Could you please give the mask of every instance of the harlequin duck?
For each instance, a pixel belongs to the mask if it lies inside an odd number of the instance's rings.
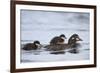
[[[34,41],[33,43],[29,43],[23,46],[25,47],[21,48],[24,50],[36,50],[41,48],[42,46],[39,41]]]
[[[76,48],[81,44],[76,42],[78,41],[82,41],[82,39],[77,35],[79,34],[73,34],[69,39],[67,44],[59,44],[53,45],[51,44],[44,47],[45,48],[47,49],[45,50],[54,51],[64,50],[67,49]]]
[[[66,39],[65,35],[63,34],[59,35],[61,36],[57,36],[53,38],[50,42],[50,45],[63,44],[65,39]]]

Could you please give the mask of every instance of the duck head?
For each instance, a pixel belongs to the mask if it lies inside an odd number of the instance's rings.
[[[41,48],[42,45],[41,45],[39,41],[34,41],[34,43],[33,43],[37,48]]]
[[[77,41],[82,41],[82,39],[77,35],[79,34],[74,34],[69,38],[68,43],[70,45],[72,45],[73,43],[73,45],[77,43]]]
[[[65,39],[67,39],[65,35],[63,33],[62,35],[61,33],[60,38]]]

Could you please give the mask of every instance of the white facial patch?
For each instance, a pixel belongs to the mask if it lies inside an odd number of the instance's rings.
[[[79,38],[76,38],[77,41],[79,41]]]
[[[60,37],[63,39],[65,39],[65,37]]]
[[[81,41],[76,41],[76,43],[81,43]]]
[[[39,47],[41,45],[37,43],[35,45]]]

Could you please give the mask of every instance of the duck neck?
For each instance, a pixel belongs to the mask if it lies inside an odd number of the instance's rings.
[[[35,43],[32,45],[35,45],[33,46],[37,48],[37,46]]]

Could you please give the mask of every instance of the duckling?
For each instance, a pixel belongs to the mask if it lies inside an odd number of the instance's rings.
[[[41,48],[42,46],[39,41],[34,41],[33,43],[29,43],[23,46],[25,47],[21,48],[24,50],[36,50]]]
[[[78,48],[80,45],[81,44],[76,42],[81,41],[82,41],[82,38],[81,40],[77,34],[73,34],[70,38],[68,44],[71,44],[71,47],[72,49],[68,51],[68,52],[76,54],[79,53],[79,49]]]
[[[77,42],[79,41],[83,41],[79,36],[78,34],[74,34],[69,38],[68,42],[68,46],[69,44],[72,48],[76,48],[81,44]]]
[[[66,39],[65,35],[63,34],[59,35],[61,36],[57,36],[53,38],[50,42],[50,45],[63,44],[65,39]]]
[[[44,47],[45,49],[46,47],[46,50],[52,51],[56,51],[63,50],[71,48],[77,48],[79,45],[80,44],[76,42],[78,41],[82,41],[81,37],[80,39],[78,35],[79,34],[73,34],[69,39],[67,44],[59,44],[53,45],[51,44]]]

